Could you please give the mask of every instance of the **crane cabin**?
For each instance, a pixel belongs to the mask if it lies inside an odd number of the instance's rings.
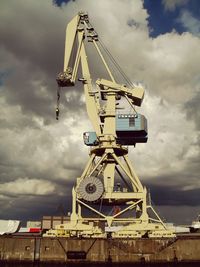
[[[136,113],[138,114],[117,114],[116,117],[116,143],[120,145],[136,145],[136,143],[146,143],[148,139],[147,120],[144,115],[140,114]],[[98,138],[95,132],[84,132],[83,137],[85,145],[90,146],[95,146],[99,145],[99,144]]]

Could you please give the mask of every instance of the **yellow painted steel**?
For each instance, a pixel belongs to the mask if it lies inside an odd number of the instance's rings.
[[[126,148],[116,143],[116,98],[120,96],[127,99],[131,107],[141,105],[144,97],[144,88],[140,86],[136,86],[129,88],[116,82],[98,45],[98,36],[89,22],[88,13],[81,12],[68,23],[66,31],[66,37],[64,63],[64,71],[58,79],[58,84],[62,86],[72,86],[76,83],[78,67],[81,62],[82,76],[79,80],[83,83],[87,112],[96,133],[99,143],[95,148],[91,148],[88,162],[81,176],[77,178],[76,183],[72,190],[72,211],[69,223],[59,225],[54,229],[47,232],[44,236],[61,236],[70,237],[75,236],[93,238],[97,237],[102,238],[110,237],[115,238],[127,237],[140,238],[143,236],[154,237],[175,237],[174,233],[168,230],[160,218],[151,205],[147,201],[147,192],[145,187],[143,187],[128,157]],[[87,41],[94,45],[109,75],[111,80],[99,79],[95,82],[97,87],[94,90],[85,48]],[[86,178],[94,176],[103,181],[104,189],[104,194],[94,203],[87,202],[78,192],[79,184]],[[121,188],[121,184],[116,188],[116,181],[118,177],[116,174],[116,168],[118,173],[127,186]],[[78,42],[75,60],[71,64],[72,52],[76,41]],[[95,185],[88,184],[86,190],[88,194],[95,191]],[[151,218],[148,213],[150,209],[155,217]],[[112,212],[108,213],[109,206],[113,208]],[[103,93],[104,99],[99,99]],[[82,212],[86,209],[87,213]],[[66,79],[62,80],[64,76]]]

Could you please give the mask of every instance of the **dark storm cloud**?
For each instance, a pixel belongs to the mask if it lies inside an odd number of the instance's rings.
[[[158,185],[156,185],[152,183],[148,183],[147,185],[146,183],[147,188],[150,190],[152,201],[155,205],[162,206],[168,205],[171,206],[180,206],[187,205],[192,207],[195,206],[200,206],[200,202],[199,193],[200,189],[199,188],[190,190],[183,190],[181,189],[181,185],[179,186],[164,185],[166,186]]]
[[[40,73],[35,72],[31,66],[29,67],[25,67],[15,71],[15,72],[5,84],[7,88],[6,93],[6,99],[9,104],[13,105],[17,104],[21,106],[23,112],[29,115],[44,116],[47,120],[47,116],[53,117],[53,98],[55,97],[55,93],[49,88],[54,89],[48,85],[50,84],[45,82],[45,76],[41,77]],[[46,92],[49,90],[49,94],[42,93],[41,86]]]
[[[69,192],[69,195],[65,196],[52,195],[43,197],[42,196],[32,197],[22,196],[19,198],[13,198],[9,200],[9,205],[6,205],[5,209],[1,209],[1,217],[7,219],[16,219],[25,221],[32,220],[41,220],[42,216],[46,215],[48,216],[63,215],[60,208],[58,207],[62,206],[65,213],[65,214],[69,211],[71,210],[71,196]],[[2,205],[8,200],[5,199]]]
[[[3,77],[6,89],[2,94],[11,105],[20,105],[23,111],[33,115],[40,116],[45,118],[46,124],[52,118],[54,118],[57,85],[55,80],[57,73],[61,71],[63,67],[64,43],[65,37],[66,17],[62,11],[55,6],[52,6],[51,1],[47,4],[37,3],[33,6],[31,1],[27,1],[23,6],[17,6],[13,1],[11,5],[2,4],[0,31],[1,35],[1,47],[4,51],[4,57],[1,61],[2,68],[10,61],[11,74],[7,77]],[[80,107],[79,95],[79,90],[76,89],[78,96],[72,100],[74,104],[68,103],[67,110],[76,110]],[[70,89],[67,91],[74,90],[74,88]],[[47,15],[48,10],[50,14]]]
[[[159,176],[155,174],[151,175],[150,173],[148,177],[142,177],[143,185],[147,188],[151,195],[152,202],[156,205],[161,206],[175,206],[173,207],[182,206],[189,206],[192,208],[195,206],[200,206],[200,197],[199,199],[200,191],[200,180],[199,172],[200,174],[199,158],[200,156],[195,155],[194,157],[190,158],[188,162],[185,167],[181,171],[181,172],[173,169],[169,169],[164,173],[160,172]],[[181,157],[184,158],[187,152],[184,152]],[[177,164],[182,159],[177,159]]]
[[[33,6],[31,1],[27,1],[22,5],[18,5],[15,1],[11,1],[9,6],[5,0],[1,5],[2,10],[1,13],[1,23],[0,27],[1,35],[1,46],[5,47],[7,51],[15,55],[15,57],[23,63],[28,62],[34,66],[50,75],[49,78],[55,75],[56,66],[62,66],[61,58],[62,59],[64,44],[64,37],[63,33],[65,30],[64,14],[55,7],[52,6],[50,1],[47,3],[36,3]],[[48,15],[45,13],[48,12]]]

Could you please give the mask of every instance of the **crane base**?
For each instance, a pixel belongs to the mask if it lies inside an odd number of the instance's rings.
[[[103,229],[98,226],[94,226],[93,221],[88,224],[79,222],[75,225],[73,222],[69,222],[69,223],[57,225],[54,229],[50,229],[42,236],[47,237],[62,237],[93,238],[114,238],[112,239],[119,238],[156,238],[161,237],[172,238],[176,237],[173,230],[165,229],[163,225],[159,223],[148,223],[145,227],[142,223],[134,224],[132,223],[125,226],[121,225],[122,226],[116,226],[106,227]]]

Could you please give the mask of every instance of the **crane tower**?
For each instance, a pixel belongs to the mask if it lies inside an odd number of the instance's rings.
[[[72,189],[72,210],[69,222],[56,226],[56,229],[51,229],[45,234],[46,236],[98,238],[105,238],[109,237],[114,238],[129,237],[133,238],[148,237],[173,237],[175,234],[168,230],[152,206],[147,200],[147,190],[141,183],[128,157],[128,146],[134,145],[147,142],[148,137],[147,128],[147,120],[143,115],[136,112],[135,106],[141,106],[144,96],[144,88],[140,85],[128,84],[121,84],[117,82],[102,52],[104,46],[95,30],[89,21],[88,14],[84,12],[79,12],[68,24],[66,30],[66,36],[64,62],[64,71],[58,74],[57,81],[59,88],[76,86],[78,80],[83,85],[86,105],[88,115],[94,130],[83,134],[84,144],[90,147],[89,159],[81,175],[76,179],[76,183]],[[88,43],[94,46],[108,75],[109,79],[103,78],[99,78],[94,82],[91,76],[85,47]],[[122,100],[127,102],[132,110],[132,113],[117,113],[117,104]],[[77,78],[79,65],[81,66],[82,76]],[[59,106],[56,111],[58,117],[59,111]],[[116,63],[112,57],[112,61]]]

